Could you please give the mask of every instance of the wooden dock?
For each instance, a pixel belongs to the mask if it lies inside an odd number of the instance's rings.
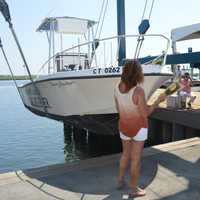
[[[123,191],[116,190],[116,180],[118,169],[119,154],[114,155],[106,156],[87,160],[83,160],[75,163],[61,164],[34,169],[12,172],[4,174],[0,174],[0,199],[5,200],[91,200],[118,200],[125,199],[130,191],[128,185]],[[137,200],[189,200],[200,200],[200,175],[199,171],[200,167],[200,138],[193,138],[185,140],[156,146],[144,150],[142,165],[142,172],[140,184],[142,186],[146,189],[147,195]],[[126,178],[127,184],[130,180],[130,175],[128,172]]]
[[[192,105],[191,109],[182,109],[180,110],[189,111],[193,111],[200,112],[200,92],[192,92],[191,94],[194,96],[196,96],[196,100],[195,98],[194,104],[193,102]],[[164,89],[157,89],[151,97],[148,102],[149,105],[151,105],[157,98],[160,94],[164,92]],[[167,108],[167,106],[166,101],[163,102],[159,104],[159,108],[167,109],[169,110],[173,110],[169,108]],[[172,109],[175,110],[177,109]]]
[[[191,109],[187,109],[168,108],[165,101],[160,104],[158,109],[150,116],[149,121],[149,143],[153,144],[157,144],[169,142],[193,137],[198,136],[200,136],[200,92],[192,92],[192,96],[193,95],[197,97],[192,105]],[[157,96],[165,90],[162,89],[158,89],[150,99],[148,102],[149,105],[151,105],[157,97]]]

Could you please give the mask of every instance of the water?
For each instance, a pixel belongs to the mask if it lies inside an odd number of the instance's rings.
[[[119,150],[119,143],[113,143],[113,138],[106,137],[106,139],[102,136],[93,138],[89,138],[92,142],[88,142],[87,136],[85,141],[74,141],[71,129],[65,130],[64,132],[63,124],[59,122],[34,115],[25,108],[12,81],[0,81],[0,92],[1,96],[0,103],[0,173],[9,171],[39,167],[48,165],[73,161],[86,158],[118,152]],[[19,81],[19,83],[23,83],[23,81]]]
[[[12,81],[0,81],[0,92],[1,96],[0,103],[0,172],[29,168],[64,162],[63,145],[64,147],[63,132],[63,127],[62,123],[36,116],[24,108],[23,104]]]

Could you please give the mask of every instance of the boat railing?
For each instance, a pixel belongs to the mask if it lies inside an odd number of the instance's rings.
[[[116,36],[104,38],[103,39],[95,40],[76,45],[61,51],[48,59],[41,67],[38,73],[38,77],[39,75],[43,75],[56,73],[61,71],[78,70],[82,70],[94,67],[99,67],[116,66],[118,65],[119,51],[122,39],[126,37],[126,58],[133,58],[134,53],[134,49],[135,49],[133,44],[137,42],[138,35],[119,35],[121,36]],[[142,48],[142,52],[148,55],[149,52],[153,53],[157,55],[161,53],[165,55],[164,60],[166,59],[166,55],[170,44],[170,40],[165,36],[161,34],[147,34],[143,36],[147,45]],[[147,42],[146,41],[147,38],[158,38],[158,37],[163,39],[161,43],[162,47],[157,47],[158,42],[153,42],[152,39]],[[162,49],[161,51],[153,52],[152,49]],[[163,45],[165,46],[163,49]]]

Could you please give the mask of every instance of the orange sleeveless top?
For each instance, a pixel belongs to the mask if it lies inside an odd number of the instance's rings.
[[[140,113],[137,105],[135,104],[134,103],[132,98],[136,87],[134,87],[131,89],[126,93],[121,93],[119,90],[119,83],[118,83],[115,88],[114,94],[118,104],[119,112],[119,130],[125,135],[129,137],[134,137],[138,132],[141,128],[147,128],[148,126],[147,119],[143,117]]]

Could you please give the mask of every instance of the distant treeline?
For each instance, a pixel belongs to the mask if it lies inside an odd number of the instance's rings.
[[[14,76],[15,80],[29,80],[29,76],[25,75],[16,75],[18,76]],[[0,80],[12,80],[12,76],[10,75],[0,75]],[[32,75],[33,80],[36,76],[34,75]]]

